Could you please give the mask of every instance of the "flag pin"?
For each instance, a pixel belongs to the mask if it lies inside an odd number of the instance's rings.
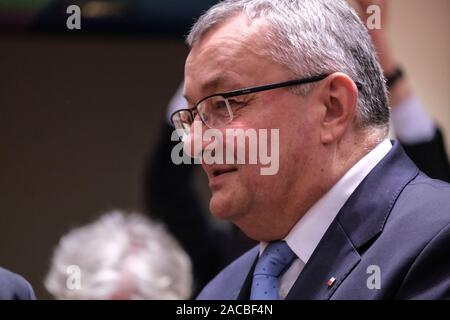
[[[334,277],[332,277],[328,280],[327,285],[330,289],[331,288],[335,282],[336,280],[336,278]]]

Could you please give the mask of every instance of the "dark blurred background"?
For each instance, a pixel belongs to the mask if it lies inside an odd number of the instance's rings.
[[[32,283],[38,298],[50,298],[42,283],[49,266],[52,251],[61,236],[73,227],[83,224],[95,218],[102,212],[116,207],[131,210],[141,210],[143,205],[143,174],[145,162],[158,139],[167,104],[183,78],[184,60],[188,52],[183,39],[195,17],[209,7],[212,1],[96,1],[0,0],[0,171],[0,265],[23,275]],[[67,30],[66,25],[66,7],[72,4],[79,5],[82,13],[81,30]]]
[[[183,39],[194,19],[212,4],[214,0],[176,1],[121,0],[109,1],[0,0],[0,202],[0,265],[22,274],[32,283],[38,298],[50,298],[42,283],[48,269],[52,252],[60,237],[70,229],[96,218],[100,213],[113,208],[143,210],[143,174],[145,163],[158,139],[167,104],[183,77],[184,60],[188,52]],[[394,0],[393,11],[397,17],[392,23],[394,48],[409,72],[416,89],[443,130],[450,151],[450,69],[448,61],[450,54],[450,0],[434,0],[432,7],[427,1],[411,0],[407,11],[401,5],[402,0]],[[79,5],[82,13],[81,30],[68,30],[66,26],[66,8],[73,4]]]

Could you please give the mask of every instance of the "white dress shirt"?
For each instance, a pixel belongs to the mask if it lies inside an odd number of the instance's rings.
[[[289,233],[284,239],[288,245],[297,257],[285,273],[281,276],[279,288],[279,293],[280,299],[284,299],[290,290],[328,228],[340,210],[351,195],[362,181],[370,172],[386,155],[392,147],[391,141],[386,139],[355,164],[325,195],[311,207],[301,219],[294,226]],[[260,242],[260,255],[267,246],[267,242]]]

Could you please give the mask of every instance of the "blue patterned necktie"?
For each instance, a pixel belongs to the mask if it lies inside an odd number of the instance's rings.
[[[254,270],[250,300],[279,300],[278,291],[278,287],[279,277],[284,270],[290,265],[296,256],[284,240],[270,243],[259,258]]]

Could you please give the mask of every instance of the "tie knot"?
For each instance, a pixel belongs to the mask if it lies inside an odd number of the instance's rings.
[[[287,266],[291,264],[295,257],[295,253],[291,250],[285,241],[277,241],[269,244],[260,257],[255,267],[254,275],[265,275],[269,276],[278,277],[283,271]]]

